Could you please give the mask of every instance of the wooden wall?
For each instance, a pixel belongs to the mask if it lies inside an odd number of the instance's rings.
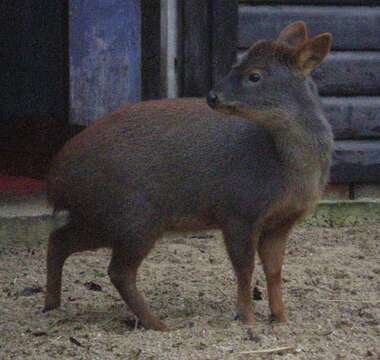
[[[253,0],[249,1],[240,1],[239,12],[238,49],[242,52],[257,40],[265,38],[270,39],[275,38],[284,26],[296,20],[305,20],[312,36],[329,30],[334,36],[333,51],[324,64],[314,72],[313,76],[318,85],[326,114],[333,127],[336,147],[331,175],[333,182],[344,183],[371,182],[380,183],[380,5],[378,1],[330,0],[282,0],[276,1]]]
[[[188,1],[181,0],[182,10],[179,24],[182,29],[181,45],[182,51],[179,69],[182,76],[180,96],[205,96],[218,79],[227,73],[237,52],[244,52],[255,40],[276,38],[282,28],[293,21],[304,20],[308,25],[312,36],[323,31],[332,31],[334,38],[333,51],[326,61],[313,75],[318,85],[326,114],[332,125],[335,137],[335,149],[331,174],[331,182],[348,184],[361,183],[380,183],[380,1],[362,0],[262,0],[230,1],[226,0]]]
[[[206,96],[213,84],[227,74],[236,56],[238,9],[238,0],[179,0],[179,46],[180,60],[178,65],[180,74],[180,80],[178,85],[180,96]]]
[[[111,110],[122,102],[139,99],[140,86],[143,99],[160,98],[160,20],[159,1],[135,0],[126,2],[119,0],[105,3],[99,0],[78,2],[68,0],[62,1],[5,0],[0,3],[1,33],[4,45],[0,51],[0,65],[4,81],[0,82],[1,97],[0,116],[0,170],[8,173],[42,177],[52,155],[70,136],[81,130],[81,126],[67,126],[69,118],[79,123],[87,123],[103,113]],[[336,140],[332,181],[339,183],[380,182],[380,3],[374,0],[254,0],[248,1],[228,0],[178,0],[179,58],[176,66],[179,72],[179,96],[205,96],[214,83],[227,73],[238,51],[244,51],[256,38],[275,37],[282,27],[294,20],[303,19],[308,23],[312,34],[322,31],[332,31],[335,40],[332,54],[323,66],[315,72],[314,76],[319,86],[326,112],[333,126]],[[137,65],[139,60],[141,46],[141,72]]]

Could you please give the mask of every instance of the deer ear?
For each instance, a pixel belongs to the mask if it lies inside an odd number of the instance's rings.
[[[307,75],[322,63],[330,51],[332,43],[332,35],[329,33],[323,33],[309,40],[302,46],[297,50],[296,55],[296,60],[299,68]]]
[[[299,46],[308,40],[308,35],[306,26],[305,22],[301,21],[297,21],[292,23],[284,28],[281,32],[277,40],[279,42],[287,45],[291,47],[295,47]]]

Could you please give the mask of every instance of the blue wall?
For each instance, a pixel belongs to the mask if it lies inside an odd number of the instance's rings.
[[[69,5],[69,38],[70,80],[70,121],[75,123],[86,124],[126,103],[140,100],[141,86],[141,29],[140,0],[70,0]]]

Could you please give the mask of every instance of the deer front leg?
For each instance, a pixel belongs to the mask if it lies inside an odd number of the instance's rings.
[[[235,221],[229,221],[223,230],[225,244],[237,278],[237,314],[239,318],[244,324],[251,325],[255,325],[255,318],[253,310],[251,294],[251,281],[254,268],[255,249],[256,243],[255,238],[252,234],[252,226],[243,222],[233,220]]]
[[[282,295],[282,268],[284,259],[286,243],[290,232],[294,224],[294,220],[287,223],[278,227],[273,230],[265,231],[262,234],[258,246],[259,255],[262,261],[267,283],[267,287],[270,309],[271,309],[272,319],[282,322],[286,322],[287,318],[284,307]]]

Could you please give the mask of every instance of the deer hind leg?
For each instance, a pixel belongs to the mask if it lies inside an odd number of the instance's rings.
[[[251,282],[254,269],[256,240],[256,236],[252,234],[252,226],[244,222],[238,221],[229,221],[223,230],[225,244],[237,278],[237,314],[239,318],[244,324],[251,325],[255,325],[255,318],[253,310],[251,294]]]
[[[168,327],[155,316],[151,312],[144,298],[138,290],[136,284],[136,280],[138,269],[144,259],[147,255],[154,244],[156,237],[150,238],[142,238],[134,236],[130,236],[123,244],[119,244],[113,248],[113,252],[108,271],[111,281],[118,291],[120,295],[130,309],[139,319],[145,328],[162,331],[168,331]]]
[[[47,255],[47,278],[46,293],[44,311],[52,310],[59,307],[61,302],[62,272],[65,261],[72,253],[96,249],[102,246],[102,239],[99,234],[88,226],[83,222],[72,222],[72,221],[53,231],[49,237]]]
[[[264,230],[260,238],[258,246],[258,250],[263,266],[264,271],[266,278],[269,303],[272,316],[272,319],[282,322],[287,322],[287,317],[284,308],[282,293],[282,268],[284,259],[286,243],[295,221],[291,221],[272,230],[266,231]]]

